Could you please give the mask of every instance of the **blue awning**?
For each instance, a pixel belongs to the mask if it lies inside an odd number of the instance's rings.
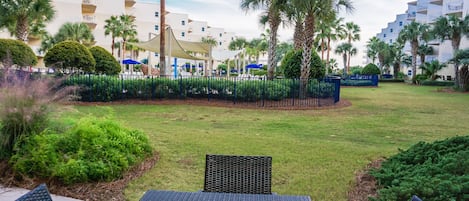
[[[262,68],[263,65],[261,64],[249,64],[245,67],[247,68],[251,68],[258,69]]]
[[[141,64],[141,62],[130,59],[124,59],[122,62],[122,64]]]

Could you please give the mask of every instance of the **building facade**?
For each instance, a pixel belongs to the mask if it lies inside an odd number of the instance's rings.
[[[418,0],[416,1],[412,1],[407,4],[408,8],[406,13],[397,15],[396,20],[387,24],[389,25],[376,35],[381,40],[389,44],[390,44],[396,41],[399,33],[404,27],[406,25],[413,21],[430,25],[434,24],[439,17],[449,15],[455,15],[461,17],[461,18],[467,15],[469,11],[469,0]],[[426,43],[433,48],[433,54],[426,56],[425,60],[430,61],[437,60],[441,63],[447,63],[453,56],[453,52],[451,44],[451,41],[447,40],[443,41],[437,40],[431,40]],[[448,66],[437,73],[445,80],[450,80],[454,79],[455,73],[452,65],[446,65]],[[461,40],[460,49],[469,48],[469,40],[465,37]],[[410,76],[412,74],[410,65],[407,67],[402,68],[402,72]],[[410,55],[410,46],[408,42],[404,48],[404,51]],[[420,65],[420,59],[417,59],[417,65]],[[422,73],[419,68],[416,73]]]

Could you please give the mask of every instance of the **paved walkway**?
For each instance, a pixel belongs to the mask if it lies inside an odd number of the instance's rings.
[[[18,198],[31,190],[20,188],[7,188],[0,185],[0,200],[3,201],[14,201]],[[54,201],[81,201],[77,199],[60,196],[54,195],[52,194],[51,196],[53,200]]]

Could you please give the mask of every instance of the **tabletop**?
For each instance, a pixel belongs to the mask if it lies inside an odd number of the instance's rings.
[[[148,190],[140,200],[141,201],[311,201],[310,196],[294,196],[288,195],[266,194],[250,194],[228,193],[223,193],[201,192],[186,192],[168,191],[152,190]]]

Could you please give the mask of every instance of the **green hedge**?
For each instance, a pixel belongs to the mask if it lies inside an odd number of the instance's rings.
[[[370,80],[352,80],[346,79],[348,80],[341,80],[341,86],[373,86],[373,82]]]
[[[409,200],[412,195],[416,195],[426,201],[432,201],[451,200],[458,201],[469,200],[469,136],[461,136],[431,143],[420,142],[414,145],[405,151],[401,150],[399,154],[393,156],[383,163],[380,169],[372,171],[372,175],[376,178],[380,187],[378,192],[379,196],[373,200],[385,201],[389,200],[404,201]]]
[[[404,82],[404,79],[380,79],[379,82],[382,83],[399,83]]]
[[[74,127],[64,133],[58,133],[48,130],[40,134],[26,138],[22,144],[17,147],[18,151],[9,161],[13,166],[14,170],[19,173],[46,179],[55,178],[67,184],[95,181],[107,181],[120,178],[124,172],[134,165],[143,160],[152,153],[152,149],[149,143],[148,138],[144,133],[136,130],[131,130],[122,127],[114,121],[107,119],[98,119],[90,117],[82,118]]]
[[[426,86],[453,86],[455,85],[454,81],[439,81],[423,80],[425,81],[421,81],[420,84]]]
[[[263,100],[280,100],[292,97],[293,93],[297,92],[299,87],[299,80],[295,80],[285,79],[269,81],[261,80],[245,80],[223,79],[201,78],[178,79],[156,78],[132,79],[126,79],[110,76],[75,76],[70,78],[66,81],[66,85],[78,85],[82,86],[82,90],[78,93],[82,101],[94,101],[105,102],[126,99],[182,99],[191,98],[231,100],[235,101],[248,102]],[[321,82],[311,78],[308,88],[309,97],[329,98],[334,96],[334,85],[329,83]]]

